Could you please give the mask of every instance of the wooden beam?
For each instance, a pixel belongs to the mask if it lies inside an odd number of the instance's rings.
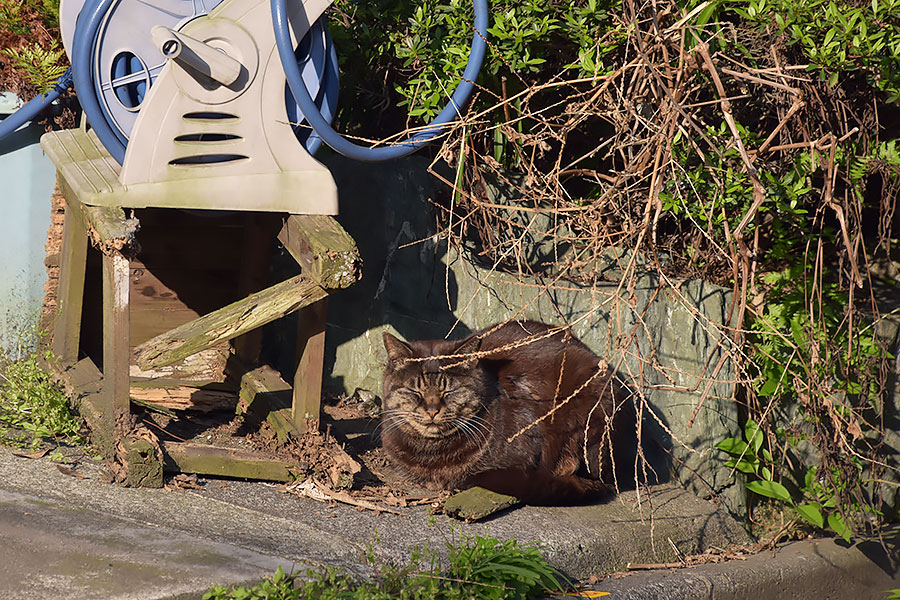
[[[117,252],[102,256],[103,318],[103,392],[109,399],[114,412],[110,417],[113,421],[123,414],[127,415],[130,411],[129,380],[130,353],[129,334],[129,260]]]
[[[315,282],[303,276],[296,276],[245,298],[151,339],[135,348],[136,363],[143,369],[150,369],[168,365],[225,341],[229,340],[324,298],[328,293]]]
[[[166,470],[209,475],[275,481],[288,481],[292,479],[291,464],[255,455],[243,450],[191,443],[171,442],[161,442],[164,455],[164,466]]]
[[[134,402],[156,408],[206,413],[221,410],[234,410],[238,400],[237,394],[233,391],[205,389],[183,385],[178,385],[167,387],[145,387],[132,384],[130,391],[130,398]]]
[[[80,211],[71,207],[67,201],[64,218],[61,265],[57,294],[59,312],[53,324],[53,333],[50,349],[64,368],[74,365],[78,359],[88,243],[87,230]]]
[[[326,298],[302,309],[299,314],[297,347],[299,356],[294,378],[291,419],[297,429],[304,432],[308,419],[320,420],[321,398],[325,345],[325,337],[328,303]]]
[[[362,262],[354,240],[333,217],[325,215],[290,215],[286,220],[278,238],[287,250],[302,267],[304,274],[320,284],[323,288],[331,290],[344,288],[356,282],[360,278]]]

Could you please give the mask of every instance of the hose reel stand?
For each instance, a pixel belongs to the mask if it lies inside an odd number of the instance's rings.
[[[40,142],[57,167],[60,187],[67,201],[59,283],[59,312],[52,325],[51,346],[65,381],[76,394],[103,453],[123,466],[121,479],[132,485],[162,485],[162,463],[181,471],[277,480],[290,478],[290,465],[226,450],[161,440],[138,434],[129,416],[132,399],[167,380],[157,397],[183,392],[188,374],[195,393],[203,376],[183,373],[207,353],[225,352],[229,361],[236,354],[242,402],[288,395],[288,408],[273,407],[269,414],[282,430],[298,432],[319,415],[327,295],[351,284],[361,275],[356,243],[331,216],[338,212],[337,188],[330,172],[312,156],[323,142],[345,155],[372,162],[407,155],[433,139],[460,112],[472,90],[486,47],[487,0],[475,0],[476,32],[467,68],[446,109],[424,131],[394,146],[370,149],[354,146],[331,129],[339,89],[336,52],[321,16],[332,0],[66,0],[61,4],[61,31],[73,68],[74,85],[91,128],[50,132]],[[258,364],[259,326],[300,310],[299,361],[291,386]],[[268,271],[264,249],[275,235],[303,269],[300,275],[266,288],[257,279]],[[100,249],[101,315],[92,317],[86,291],[89,239]],[[235,287],[212,293],[197,282],[224,264],[237,271]],[[215,304],[202,311],[157,273],[187,273],[192,296],[204,296]],[[170,208],[240,213],[211,220]],[[99,328],[103,351],[88,351],[82,335],[87,335]],[[219,250],[193,250],[194,237],[219,240]],[[140,209],[140,244],[135,219],[126,218],[124,209]],[[243,228],[235,241],[235,225],[217,225],[229,218]],[[183,234],[177,229],[185,219],[194,219]],[[206,230],[230,226],[227,236]],[[244,223],[277,223],[256,227]]]

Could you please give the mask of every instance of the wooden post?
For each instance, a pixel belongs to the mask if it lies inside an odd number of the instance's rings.
[[[275,233],[272,227],[267,227],[264,218],[270,215],[250,214],[246,220],[243,238],[243,248],[238,287],[241,296],[245,297],[264,288],[267,281],[268,269],[271,259],[272,237]],[[262,328],[256,328],[234,339],[233,343],[235,352],[245,365],[258,365],[261,350],[263,333]]]
[[[327,318],[327,297],[300,310],[298,314],[299,321],[298,332],[298,350],[299,358],[293,384],[293,398],[291,414],[295,427],[301,431],[305,431],[307,419],[315,419],[317,423],[320,417],[326,324]]]
[[[72,209],[68,200],[65,210],[59,281],[57,293],[59,312],[54,323],[51,344],[51,350],[64,368],[72,367],[78,359],[88,240],[87,229],[80,211]]]
[[[120,415],[129,415],[130,391],[129,367],[130,363],[129,330],[129,260],[117,252],[103,255],[102,279],[103,293],[103,391],[108,406],[113,409],[113,426]]]

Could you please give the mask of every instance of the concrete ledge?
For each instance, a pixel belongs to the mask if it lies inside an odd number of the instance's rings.
[[[831,539],[813,539],[786,544],[772,551],[768,551],[740,560],[673,570],[636,573],[595,586],[597,590],[608,592],[611,598],[626,600],[679,600],[683,599],[744,600],[751,598],[789,598],[799,600],[860,600],[864,599],[883,600],[887,597],[885,590],[900,587],[900,574],[878,542],[866,540],[849,547],[844,542]],[[886,531],[885,540],[896,561],[900,555],[900,525]]]

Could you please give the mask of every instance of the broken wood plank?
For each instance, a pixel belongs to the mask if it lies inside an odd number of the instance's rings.
[[[229,340],[324,298],[328,293],[315,282],[301,275],[275,285],[160,335],[135,348],[134,353],[137,365],[143,369],[157,368],[170,364],[225,341]]]
[[[230,346],[227,341],[206,350],[201,351],[173,364],[154,369],[144,370],[134,364],[130,364],[130,373],[133,386],[142,381],[158,381],[162,382],[159,387],[168,387],[165,381],[175,381],[195,387],[202,387],[208,384],[225,382],[227,375],[226,371],[230,369],[229,360],[233,359]]]
[[[333,217],[325,215],[292,215],[287,218],[278,238],[288,251],[301,266],[305,274],[326,289],[341,289],[353,284],[360,278],[362,262],[355,242]]]
[[[161,442],[164,454],[164,466],[166,470],[171,471],[209,475],[275,481],[288,481],[292,479],[291,464],[258,456],[242,450],[185,442]]]
[[[501,494],[479,487],[473,487],[453,495],[444,502],[444,510],[447,515],[469,522],[480,520],[521,503],[518,499],[512,496]]]
[[[132,384],[130,394],[132,401],[166,409],[204,413],[220,410],[234,410],[238,400],[237,394],[232,391],[199,388],[183,385],[167,387],[143,387]]]
[[[241,378],[240,389],[240,399],[237,409],[238,413],[243,414],[256,412],[263,414],[271,410],[291,407],[291,388],[271,366],[264,365],[245,373]]]

